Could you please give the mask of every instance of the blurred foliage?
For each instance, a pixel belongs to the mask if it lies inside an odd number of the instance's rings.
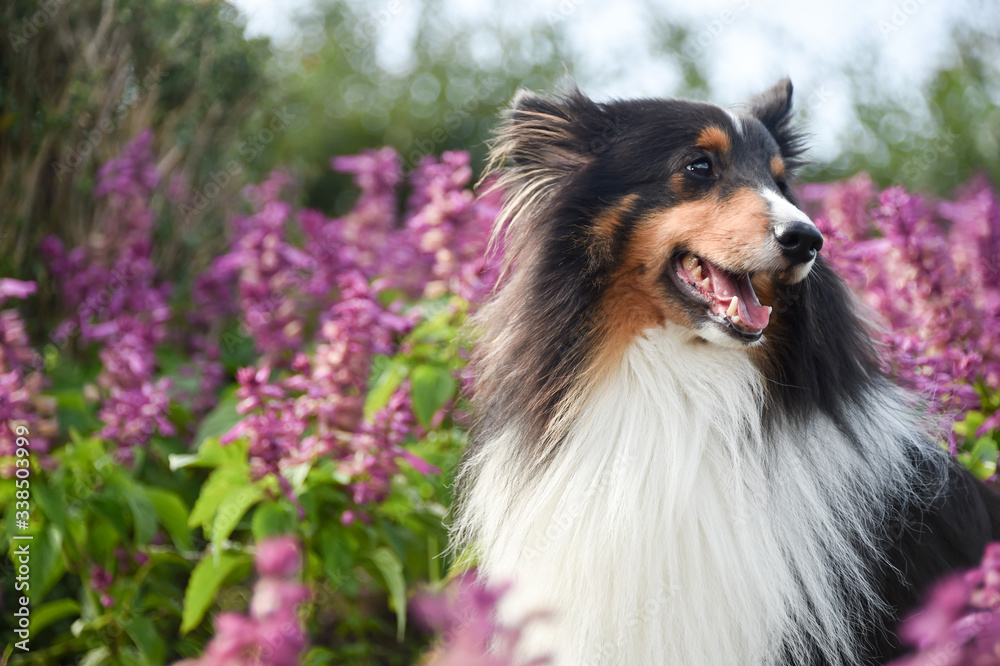
[[[328,0],[300,18],[294,40],[276,45],[262,39],[245,41],[240,14],[227,2],[175,0],[101,2],[93,0],[46,5],[15,0],[0,9],[8,34],[0,46],[0,273],[48,284],[34,254],[41,236],[54,232],[71,245],[80,243],[93,225],[95,211],[90,195],[94,168],[146,125],[155,128],[161,177],[178,177],[199,203],[194,212],[159,230],[165,241],[156,262],[171,278],[202,262],[220,247],[223,210],[235,203],[240,184],[254,181],[277,164],[287,164],[304,179],[306,204],[334,214],[347,210],[353,195],[344,178],[326,168],[329,157],[385,144],[397,148],[409,168],[422,156],[457,147],[472,151],[474,165],[481,165],[497,114],[519,86],[550,91],[562,78],[577,76],[586,89],[594,72],[577,72],[579,49],[570,30],[575,2],[514,26],[488,13],[462,23],[438,0],[417,3]],[[951,61],[941,63],[925,87],[902,100],[885,91],[876,76],[886,68],[847,64],[857,118],[843,138],[844,152],[829,164],[818,164],[803,173],[808,181],[832,180],[866,169],[880,186],[892,183],[944,194],[979,168],[1000,177],[998,34],[975,25],[955,34]],[[667,62],[680,74],[672,94],[702,98],[715,96],[705,71],[709,53],[697,42],[696,27],[673,19],[660,7],[641,2],[636,5],[652,23],[650,56]],[[632,65],[609,62],[609,72]],[[222,195],[205,195],[222,182]]]
[[[51,305],[51,292],[36,254],[41,237],[54,232],[70,245],[81,244],[99,216],[90,195],[97,167],[144,128],[153,127],[160,154],[157,170],[169,182],[176,174],[196,185],[229,168],[253,179],[272,168],[241,146],[271,120],[271,112],[278,104],[263,74],[269,51],[266,40],[245,41],[235,8],[222,1],[146,0],[51,2],[16,1],[5,3],[0,12],[5,29],[0,49],[0,275],[42,280],[43,309]],[[164,241],[157,259],[171,274],[200,254],[207,258],[222,240],[220,211],[229,197],[221,196],[206,201],[196,215],[187,215],[158,230]],[[171,203],[163,199],[155,204],[159,211]],[[229,195],[238,189],[231,186],[224,193]]]
[[[301,42],[276,56],[276,67],[285,73],[281,81],[294,116],[309,120],[295,126],[275,143],[276,160],[294,167],[306,180],[307,204],[330,213],[344,211],[350,204],[350,192],[344,199],[346,180],[326,167],[330,155],[352,154],[365,147],[391,145],[401,154],[406,170],[415,167],[421,157],[456,148],[471,151],[474,164],[482,164],[488,139],[498,113],[520,86],[541,90],[552,89],[561,77],[569,73],[556,26],[546,24],[514,32],[487,23],[465,33],[454,25],[438,0],[430,0],[414,8],[417,14],[409,44],[386,37],[390,29],[395,36],[401,23],[411,20],[400,1],[377,5],[357,0],[331,2],[321,17],[309,15],[300,20]]]
[[[946,196],[976,173],[985,172],[994,183],[1000,182],[1000,33],[984,28],[964,29],[954,34],[950,56],[931,72],[924,88],[911,91],[905,100],[889,96],[876,73],[885,68],[853,65],[847,70],[853,85],[854,107],[858,122],[849,126],[840,156],[828,164],[817,165],[806,172],[808,180],[827,181],[848,177],[860,171],[867,171],[878,185],[901,184],[910,189]]]

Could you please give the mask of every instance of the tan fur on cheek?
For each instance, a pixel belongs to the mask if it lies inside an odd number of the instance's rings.
[[[749,272],[761,261],[760,255],[770,229],[766,202],[749,187],[721,200],[713,197],[677,205],[651,215],[640,221],[632,233],[623,259],[601,303],[596,323],[601,339],[604,358],[598,365],[616,360],[631,341],[645,330],[671,323],[690,328],[694,324],[684,304],[664,283],[666,271],[673,269],[666,264],[679,248],[685,248],[728,270]]]
[[[616,235],[622,223],[622,219],[638,198],[637,194],[633,193],[624,197],[617,204],[596,218],[590,226],[589,232],[585,238],[585,247],[582,248],[587,255],[592,267],[597,267],[613,261],[613,248]]]
[[[659,254],[666,248],[684,247],[718,265],[734,272],[751,272],[761,261],[761,252],[771,232],[767,202],[751,188],[742,188],[724,199],[712,197],[681,204],[650,216],[636,235],[635,242],[646,247],[648,252]]]
[[[661,272],[652,266],[638,265],[622,271],[616,277],[601,303],[599,316],[596,322],[600,332],[602,358],[595,364],[602,367],[615,363],[630,342],[645,330],[661,326],[668,320],[687,325],[691,325],[679,304],[670,296],[660,281]]]

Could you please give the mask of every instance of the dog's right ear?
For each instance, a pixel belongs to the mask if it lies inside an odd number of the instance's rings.
[[[607,137],[602,138],[602,130],[608,127],[604,110],[573,86],[557,98],[546,98],[526,90],[519,91],[504,116],[504,122],[498,132],[491,151],[490,172],[506,166],[527,175],[557,179],[586,167],[603,147]]]

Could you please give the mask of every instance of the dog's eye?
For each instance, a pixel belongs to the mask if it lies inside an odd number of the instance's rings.
[[[687,165],[686,169],[693,174],[700,177],[707,178],[712,177],[714,173],[713,167],[711,162],[707,157],[698,158],[698,159]]]
[[[775,181],[778,188],[782,195],[787,196],[788,192],[788,186],[786,181],[784,178],[780,178]]]

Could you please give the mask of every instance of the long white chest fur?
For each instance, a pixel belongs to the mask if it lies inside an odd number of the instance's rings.
[[[518,435],[511,431],[483,445],[469,464],[477,470],[455,528],[459,541],[475,545],[480,572],[490,580],[514,583],[501,608],[502,620],[514,624],[535,611],[550,610],[549,618],[528,623],[520,657],[550,655],[555,666],[605,665],[759,665],[806,662],[818,650],[834,664],[854,661],[850,621],[869,614],[880,603],[871,583],[871,564],[878,559],[878,529],[908,502],[914,465],[897,442],[912,437],[916,427],[891,391],[872,397],[850,417],[859,443],[852,443],[824,417],[767,435],[761,427],[764,381],[744,352],[693,342],[687,334],[657,328],[632,342],[617,370],[595,387],[551,463],[537,476],[524,481],[512,455]],[[939,453],[929,444],[920,451],[932,461]]]

